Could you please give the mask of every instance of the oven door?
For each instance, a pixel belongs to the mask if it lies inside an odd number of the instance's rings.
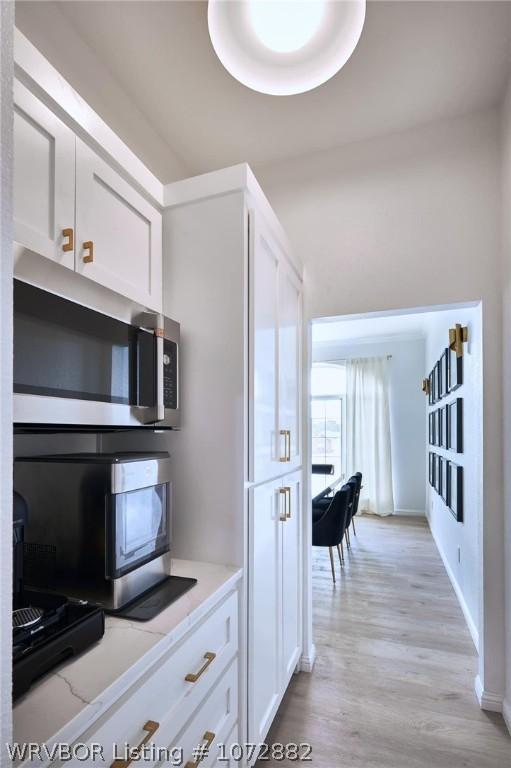
[[[111,580],[119,578],[169,551],[171,542],[171,499],[170,458],[162,458],[116,464],[112,466],[112,492],[106,502],[106,529],[107,545],[106,578]]]
[[[135,317],[133,324],[126,323],[18,280],[14,280],[14,420],[16,424],[34,425],[84,426],[88,428],[157,426],[178,427],[179,410],[177,398],[179,325],[150,313]],[[174,388],[169,395],[175,408],[166,408],[166,380],[164,372],[166,360],[172,361],[171,376]],[[177,338],[175,342],[165,337],[166,322]],[[172,356],[164,350],[167,343],[173,343]]]

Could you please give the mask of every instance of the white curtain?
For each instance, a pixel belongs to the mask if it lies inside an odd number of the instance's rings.
[[[388,370],[389,362],[385,356],[376,358],[354,359],[346,360],[346,409],[347,463],[348,477],[358,470],[363,473],[362,490],[359,505],[359,513],[363,512],[383,516],[393,514],[394,509],[392,474]]]

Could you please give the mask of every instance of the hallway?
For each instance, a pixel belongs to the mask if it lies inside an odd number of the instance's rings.
[[[267,743],[309,742],[312,746],[312,766],[319,768],[505,768],[511,765],[511,740],[501,716],[480,711],[474,695],[474,680],[477,662],[474,647],[458,603],[426,523],[419,518],[392,517],[383,519],[362,517],[356,521],[358,537],[352,536],[352,551],[346,557],[346,568],[340,576],[336,557],[337,585],[333,587],[327,549],[314,550],[313,591],[317,660],[313,675],[299,674],[293,680],[267,739]]]

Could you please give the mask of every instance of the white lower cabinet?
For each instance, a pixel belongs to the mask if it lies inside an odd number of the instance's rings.
[[[296,472],[285,478],[285,486],[288,497],[288,516],[282,528],[282,654],[281,671],[283,675],[284,689],[288,684],[290,679],[297,666],[301,653],[301,633],[302,619],[301,608],[302,604],[301,595],[302,584],[301,573],[301,521],[302,477],[301,472]]]
[[[292,674],[298,663],[301,650],[301,558],[300,554],[301,540],[301,472],[297,471],[280,479],[252,488],[249,492],[249,577],[248,582],[249,626],[249,668],[248,741],[256,743],[264,741]]]
[[[114,768],[123,768],[127,744],[130,748],[143,747],[145,751],[144,766],[169,765],[169,761],[162,758],[163,750],[183,750],[184,764],[188,768],[195,768],[193,749],[204,743],[210,746],[200,764],[204,767],[214,765],[219,751],[218,745],[225,742],[238,720],[238,593],[234,592],[220,603],[206,618],[202,620],[174,647],[162,654],[128,690],[75,743],[102,746],[105,764]],[[76,759],[65,764],[74,768],[85,763]],[[86,762],[93,766],[93,759]]]

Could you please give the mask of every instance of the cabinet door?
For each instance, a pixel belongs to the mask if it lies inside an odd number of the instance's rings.
[[[279,358],[278,362],[279,380],[278,417],[281,446],[280,451],[284,451],[287,467],[294,468],[301,466],[301,346],[302,324],[302,285],[298,277],[286,259],[282,258],[279,265],[278,317],[279,321]]]
[[[75,137],[72,131],[26,88],[15,80],[14,87],[14,240],[28,249],[74,270],[74,251],[72,234],[64,236],[63,229],[74,230],[75,180]]]
[[[257,482],[263,481],[279,474],[281,467],[278,454],[277,423],[278,359],[278,275],[280,254],[278,247],[260,216],[251,211],[249,224],[250,228],[250,390],[250,480]]]
[[[248,702],[249,742],[259,743],[263,741],[272,722],[280,702],[281,694],[280,634],[281,628],[281,579],[282,523],[279,519],[283,509],[277,483],[271,482],[251,489],[249,507],[249,561],[248,584],[249,629],[248,674],[249,697]]]
[[[77,137],[76,144],[76,271],[105,286],[149,308],[161,311],[162,303],[162,218],[160,212],[148,202],[126,181]]]
[[[286,495],[286,519],[282,526],[282,669],[283,687],[286,688],[299,660],[301,653],[301,607],[302,603],[301,586],[301,473],[299,472],[284,478],[282,482]]]

